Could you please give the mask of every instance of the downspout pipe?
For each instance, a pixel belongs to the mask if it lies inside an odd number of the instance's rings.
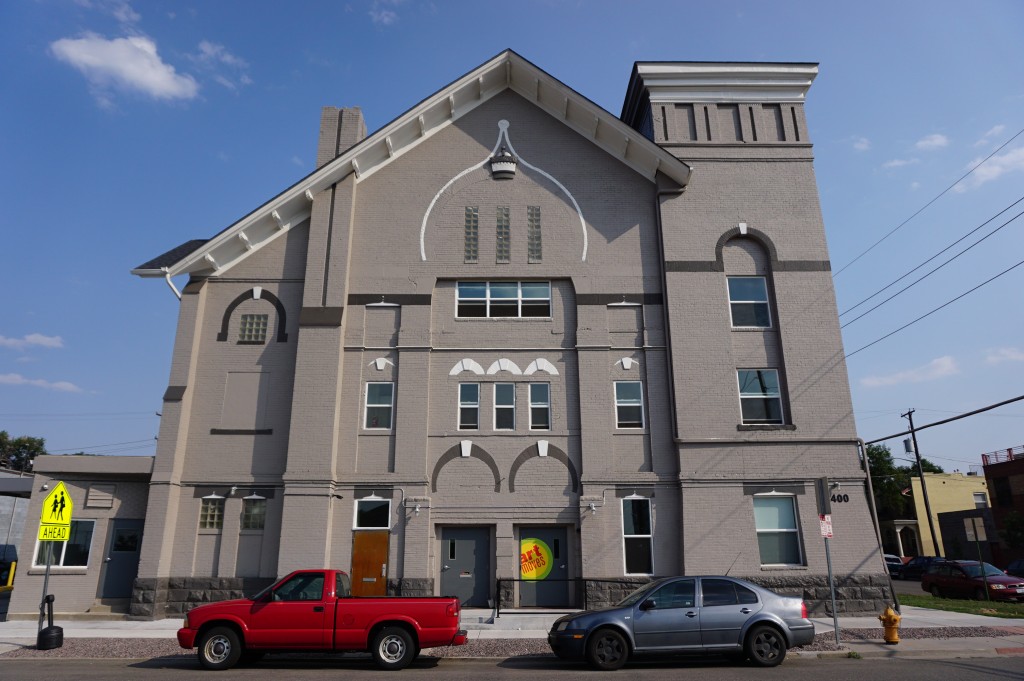
[[[179,301],[182,299],[182,295],[172,282],[170,273],[168,267],[162,267],[161,269],[164,273],[165,280],[168,285],[176,297]]]
[[[900,606],[892,577],[884,558],[884,550],[883,548],[873,489],[870,465],[866,451],[866,447],[864,442],[861,438],[857,438],[857,445],[859,449],[865,472],[866,470],[867,492],[868,502],[879,551],[879,557],[882,561],[883,567],[888,578],[894,609],[897,613],[900,613]]]

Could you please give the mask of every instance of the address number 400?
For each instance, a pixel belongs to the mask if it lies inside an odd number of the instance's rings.
[[[850,500],[848,494],[842,493],[844,494],[835,494],[831,495],[831,503],[848,503]]]

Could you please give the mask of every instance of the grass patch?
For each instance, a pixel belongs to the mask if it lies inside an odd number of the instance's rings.
[[[962,599],[936,598],[931,596],[900,594],[899,599],[901,605],[972,614],[1006,618],[1024,618],[1024,604],[984,601],[977,601]]]

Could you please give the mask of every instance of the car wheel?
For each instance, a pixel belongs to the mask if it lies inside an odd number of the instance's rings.
[[[405,629],[401,627],[386,627],[379,632],[373,642],[371,652],[378,667],[387,670],[399,670],[408,667],[416,656],[416,645],[411,634]]]
[[[586,654],[588,662],[597,669],[607,671],[619,669],[626,663],[629,653],[629,648],[624,636],[619,631],[607,628],[599,630],[593,634],[587,644]]]
[[[936,598],[940,598],[942,597],[940,588],[936,585],[932,585],[930,589],[931,595]]]
[[[243,651],[238,634],[232,629],[228,627],[214,627],[203,634],[200,639],[197,654],[200,664],[205,668],[211,670],[226,670],[236,665]]]
[[[980,601],[986,600],[985,593],[983,589],[979,587],[974,591],[973,595],[973,599]]]
[[[772,627],[763,625],[754,627],[748,634],[745,644],[745,651],[748,657],[755,665],[763,667],[771,667],[779,665],[784,659],[787,651],[785,639],[780,632]]]

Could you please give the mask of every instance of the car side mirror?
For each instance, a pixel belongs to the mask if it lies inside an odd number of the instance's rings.
[[[640,608],[643,611],[654,609],[658,606],[654,599],[647,599],[641,603]]]

